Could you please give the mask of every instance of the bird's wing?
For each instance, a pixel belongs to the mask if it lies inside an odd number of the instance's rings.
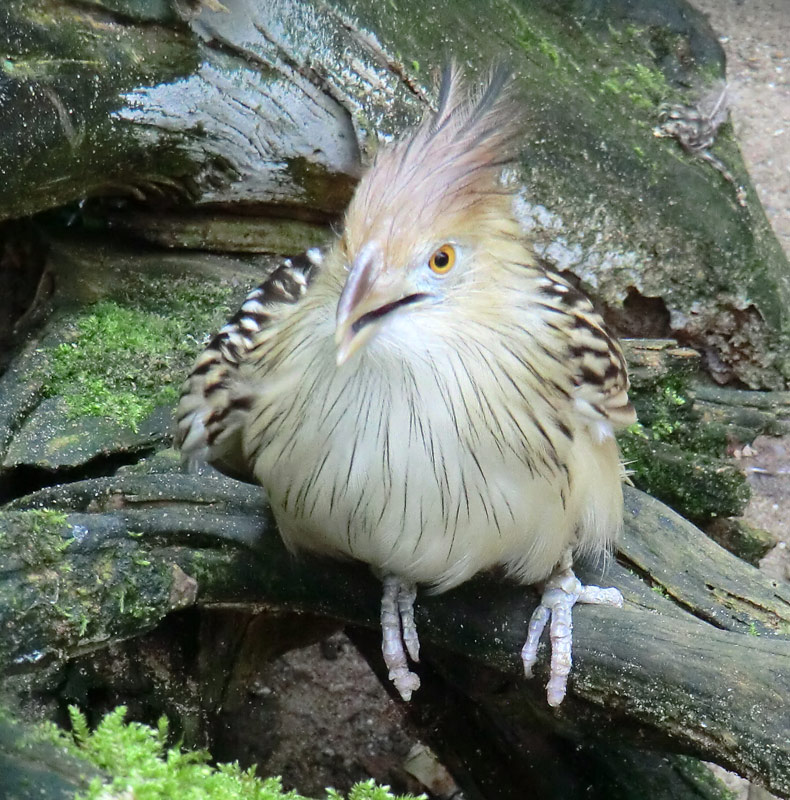
[[[181,450],[183,461],[191,467],[204,460],[227,474],[244,479],[252,478],[242,455],[241,434],[246,415],[254,399],[250,385],[237,380],[240,368],[251,349],[265,337],[273,320],[299,301],[321,266],[323,255],[319,249],[314,248],[299,256],[286,259],[263,283],[250,292],[238,311],[212,339],[198,358],[182,389],[176,416],[175,446]]]
[[[576,410],[596,428],[601,436],[610,435],[613,429],[626,427],[636,422],[636,413],[628,397],[629,382],[624,355],[618,343],[608,331],[605,323],[588,298],[560,275],[547,270],[540,284],[542,300],[564,314],[558,315],[566,334],[564,354],[573,386],[573,397]]]

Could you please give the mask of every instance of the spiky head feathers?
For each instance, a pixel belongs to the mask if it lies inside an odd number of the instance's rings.
[[[514,160],[519,131],[519,105],[514,96],[511,73],[503,68],[496,69],[480,92],[470,91],[459,68],[451,65],[443,73],[435,113],[430,113],[410,135],[378,153],[371,168],[362,179],[347,212],[343,245],[351,259],[369,241],[376,241],[390,259],[403,261],[409,254],[401,251],[413,247],[419,239],[449,240],[460,231],[483,230],[489,222],[501,227],[502,219],[511,219],[512,193],[502,186],[500,178],[503,167]]]

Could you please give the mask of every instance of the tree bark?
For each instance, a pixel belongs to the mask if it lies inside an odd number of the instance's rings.
[[[721,49],[703,19],[680,0],[663,3],[471,0],[445,8],[420,2],[134,2],[130,0],[7,0],[0,11],[0,176],[0,220],[17,218],[70,205],[24,229],[37,258],[50,254],[27,320],[50,319],[23,342],[0,380],[0,501],[14,500],[0,511],[0,670],[21,674],[140,635],[180,608],[302,611],[374,631],[378,625],[379,586],[363,566],[287,556],[259,490],[213,476],[187,476],[165,469],[166,455],[146,474],[111,474],[167,443],[172,396],[204,334],[221,324],[224,310],[275,263],[257,253],[291,253],[328,240],[377,135],[389,137],[418,120],[432,102],[432,71],[454,55],[478,78],[505,53],[526,96],[519,218],[540,256],[555,269],[574,273],[598,297],[619,333],[666,337],[675,333],[707,354],[707,366],[721,382],[736,377],[752,387],[787,388],[790,333],[788,265],[768,227],[726,127],[714,147],[734,177],[732,182],[673,139],[653,136],[663,104],[699,105],[713,75],[724,78]],[[522,679],[518,657],[535,593],[486,575],[442,597],[421,597],[418,612],[427,676],[434,675],[442,702],[464,701],[454,724],[469,720],[515,760],[537,723],[566,745],[599,734],[710,758],[790,798],[790,593],[717,547],[661,503],[628,489],[625,538],[605,580],[620,586],[628,601],[624,611],[585,606],[576,613],[576,659],[569,697],[556,714],[544,704],[545,656],[536,681]],[[745,394],[696,384],[691,391],[703,424],[745,437],[755,430],[787,430],[788,394]],[[635,383],[693,375],[697,355],[664,342],[631,347]],[[700,518],[713,515],[727,490],[742,504],[732,465],[707,464],[709,500],[694,506]],[[105,348],[86,372],[72,359],[66,381],[60,355],[79,353],[92,329]],[[116,334],[122,322],[129,333],[154,327],[173,320],[143,354]],[[674,445],[650,440],[650,457],[677,471],[682,464]],[[674,498],[700,470],[669,473]],[[614,752],[586,769],[623,758]]]

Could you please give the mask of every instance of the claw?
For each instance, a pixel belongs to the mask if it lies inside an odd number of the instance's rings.
[[[412,584],[408,584],[393,576],[388,576],[383,579],[384,589],[381,606],[382,650],[385,664],[389,671],[389,677],[402,698],[406,701],[410,700],[411,693],[420,687],[419,677],[409,670],[407,655],[415,662],[419,661],[419,641],[415,623],[413,605],[416,598],[416,587]]]
[[[402,640],[410,657],[413,662],[419,662],[419,651],[420,645],[414,617],[414,604],[417,594],[416,586],[401,584],[397,599],[402,631]]]
[[[532,670],[536,662],[539,641],[546,624],[551,620],[550,626],[551,654],[550,679],[547,685],[547,699],[549,706],[559,706],[566,694],[568,677],[572,664],[572,608],[577,602],[622,607],[624,598],[617,589],[582,585],[573,572],[571,552],[569,550],[546,582],[540,604],[533,614],[528,627],[528,635],[521,653],[521,657],[526,677],[532,677]]]

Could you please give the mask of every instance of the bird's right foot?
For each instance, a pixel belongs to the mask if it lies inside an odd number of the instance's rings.
[[[419,662],[419,641],[414,618],[414,603],[417,591],[414,584],[407,583],[394,576],[388,576],[383,579],[383,593],[381,607],[382,649],[385,664],[389,671],[389,677],[402,698],[406,701],[410,700],[412,692],[420,687],[420,679],[416,674],[408,669],[408,657],[414,662]]]

